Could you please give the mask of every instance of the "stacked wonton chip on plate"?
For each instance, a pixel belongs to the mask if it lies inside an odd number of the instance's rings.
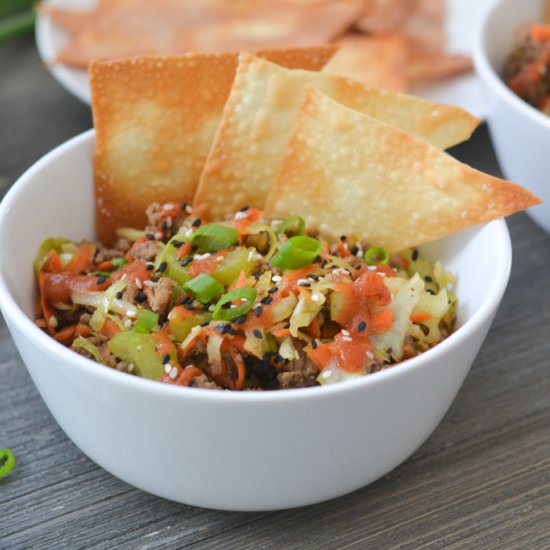
[[[93,63],[91,67],[92,105],[96,130],[95,173],[98,236],[107,244],[114,242],[117,226],[145,226],[145,209],[150,202],[177,201],[193,202],[196,215],[208,220],[223,219],[244,205],[262,208],[270,218],[299,214],[323,235],[333,238],[343,233],[394,251],[431,241],[473,225],[516,212],[541,201],[517,185],[479,172],[461,163],[441,150],[469,138],[479,121],[461,109],[373,87],[348,79],[318,72],[334,53],[327,49],[307,48],[246,54],[224,54],[193,54]]]

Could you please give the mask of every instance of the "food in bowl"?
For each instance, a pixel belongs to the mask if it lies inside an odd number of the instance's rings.
[[[455,279],[437,262],[430,264],[414,249],[390,255],[387,250],[342,235],[333,244],[306,230],[304,220],[297,215],[268,223],[260,210],[244,207],[229,221],[209,224],[194,216],[188,204],[153,204],[148,210],[149,224],[144,231],[120,228],[116,248],[105,248],[85,241],[78,244],[65,239],[49,238],[41,245],[35,264],[39,290],[37,324],[60,342],[103,365],[146,378],[180,386],[237,390],[270,390],[316,386],[378,371],[424,352],[447,337],[454,326],[456,299],[448,289]]]
[[[503,77],[509,88],[531,105],[550,116],[550,24],[534,23],[521,25],[516,31],[515,42],[513,49],[506,62],[503,73]]]

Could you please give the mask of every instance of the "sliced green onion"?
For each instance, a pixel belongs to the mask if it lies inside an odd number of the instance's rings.
[[[7,475],[11,472],[15,465],[16,461],[14,453],[8,449],[0,449],[0,478],[1,478]]]
[[[113,259],[111,262],[113,266],[118,267],[119,267],[127,263],[129,261],[125,258],[123,257],[120,257]]]
[[[388,264],[390,256],[388,251],[384,248],[380,247],[371,247],[365,252],[364,257],[365,263],[371,266],[381,264]]]
[[[150,333],[154,327],[158,324],[159,316],[158,314],[152,311],[148,310],[142,310],[139,315],[135,324],[134,329],[136,332],[143,333]]]
[[[54,250],[59,253],[63,251],[64,253],[63,246],[70,244],[74,244],[73,242],[63,238],[50,237],[43,241],[40,246],[36,256],[33,263],[33,266],[35,274],[39,271],[46,260],[48,255],[51,250]]]
[[[193,278],[183,285],[184,290],[189,292],[201,302],[206,303],[222,293],[224,289],[223,285],[209,275],[202,272],[201,274]]]
[[[35,22],[35,14],[32,9],[29,11],[17,14],[1,21],[0,22],[0,43],[31,33],[34,28]]]
[[[222,296],[215,306],[211,317],[215,320],[223,320],[228,321],[239,317],[249,312],[252,308],[257,295],[257,290],[253,288],[239,288],[231,291]],[[235,305],[231,303],[239,300],[244,302],[234,307],[223,307],[227,304]]]
[[[201,226],[190,235],[189,240],[193,245],[197,246],[200,251],[215,252],[221,249],[230,247],[237,243],[239,233],[237,230],[230,227],[217,224],[208,224]]]
[[[278,229],[276,233],[280,235],[287,232],[286,231],[296,226],[295,232],[294,230],[295,235],[304,235],[305,231],[305,220],[301,217],[297,215],[292,215],[284,219],[281,225]]]
[[[322,250],[322,244],[317,240],[307,236],[296,236],[291,238],[282,245],[271,261],[273,265],[282,269],[297,269],[312,263]]]
[[[103,359],[100,352],[99,348],[94,344],[85,338],[79,335],[73,342],[71,346],[72,349],[81,348],[85,350],[91,354],[98,363],[104,363]]]
[[[263,255],[264,261],[269,261],[274,254],[276,250],[278,242],[278,238],[273,230],[270,226],[266,224],[262,224],[255,222],[248,227],[246,231],[247,235],[259,235],[264,233],[269,240],[269,246],[266,252],[262,254],[258,249],[257,245],[253,243],[254,247],[258,250],[259,253]]]

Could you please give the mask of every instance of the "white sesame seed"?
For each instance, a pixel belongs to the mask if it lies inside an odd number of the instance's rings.
[[[367,351],[366,354],[367,358],[370,360],[374,359],[374,356],[372,352],[371,351]]]
[[[217,262],[223,262],[224,260],[224,256],[222,255],[218,256],[217,256],[215,260]]]
[[[185,235],[188,239],[193,233],[193,229],[191,228],[190,228],[189,229],[185,231]]]
[[[136,277],[135,279],[135,283],[137,287],[137,288],[141,290],[143,288],[143,284],[141,280],[142,279],[140,279]]]
[[[164,367],[164,371],[166,374],[170,373],[170,372],[172,368],[172,367],[168,362]]]
[[[367,270],[370,271],[376,271],[377,269],[377,267],[375,266],[367,266]]]
[[[164,204],[162,208],[167,211],[172,209],[174,205],[166,203],[168,204]]]
[[[281,281],[282,279],[282,277],[278,275],[274,275],[273,277],[272,275],[272,281],[276,283]]]
[[[196,255],[194,256],[194,260],[203,260],[211,256],[211,254],[207,252],[201,255]]]
[[[317,294],[313,294],[312,293],[311,298],[314,302],[318,302],[320,299],[319,295]]]
[[[176,367],[173,367],[170,371],[169,375],[171,379],[175,379],[177,375],[177,371],[178,372]]]
[[[138,345],[137,347],[136,345],[136,349],[137,351],[141,351],[143,350],[143,346],[142,345]]]
[[[52,327],[50,328],[55,328],[58,326],[58,322],[56,318],[54,316],[50,316],[50,317],[48,320],[48,326]]]
[[[208,308],[208,309],[210,312],[214,311],[215,307],[214,305],[210,305]]]
[[[248,216],[248,211],[240,211],[235,214],[234,219],[239,220],[246,219]]]
[[[155,239],[158,240],[162,239],[163,235],[162,232],[155,232],[154,235]]]
[[[121,280],[127,280],[127,274],[125,273],[124,272],[121,278]]]
[[[344,329],[342,329],[341,332],[344,336],[348,336],[350,335],[349,331],[348,331]]]
[[[123,326],[126,328],[130,328],[132,323],[130,319],[126,319],[123,323]]]
[[[297,284],[300,285],[306,284],[308,285],[310,284],[308,280],[303,278],[299,279],[298,278]]]
[[[135,364],[131,363],[127,365],[128,372],[132,372],[134,369],[134,365]]]
[[[187,205],[185,209],[185,210],[188,214],[192,213],[193,210],[191,206],[189,205]]]
[[[254,250],[250,250],[248,256],[248,260],[249,262],[253,260],[254,256]]]
[[[156,283],[154,281],[150,280],[145,280],[147,281],[143,281],[143,285],[148,287],[152,287],[156,285]]]
[[[342,336],[342,341],[348,342],[352,342],[352,338],[348,336],[344,336],[343,338]]]

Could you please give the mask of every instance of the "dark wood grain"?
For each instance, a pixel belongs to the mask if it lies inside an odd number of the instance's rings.
[[[522,213],[509,219],[514,251],[513,269],[509,287],[490,333],[460,393],[439,428],[411,458],[386,477],[361,490],[340,499],[301,509],[253,514],[221,512],[180,505],[148,495],[112,477],[84,456],[65,436],[50,415],[27,374],[2,319],[0,323],[0,447],[11,447],[17,455],[17,467],[11,475],[0,481],[0,548],[136,548],[153,549],[176,548],[314,548],[484,548],[550,548],[550,283],[550,239]],[[41,66],[31,39],[0,46],[0,197],[26,168],[49,149],[91,126],[89,109],[65,92]],[[486,127],[481,127],[470,142],[454,149],[453,154],[483,170],[499,174]]]

